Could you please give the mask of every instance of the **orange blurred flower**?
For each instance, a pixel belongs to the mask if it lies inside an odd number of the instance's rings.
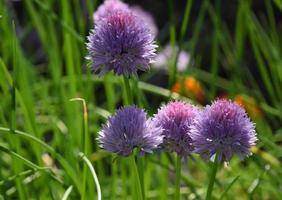
[[[234,99],[234,101],[238,103],[240,105],[245,109],[252,119],[259,119],[263,118],[264,113],[263,112],[259,106],[253,98],[245,95],[236,95]]]
[[[177,82],[173,85],[172,90],[172,91],[188,97],[195,99],[199,102],[202,103],[204,102],[205,94],[203,89],[199,81],[195,79],[195,78],[191,76],[187,76],[181,82]]]

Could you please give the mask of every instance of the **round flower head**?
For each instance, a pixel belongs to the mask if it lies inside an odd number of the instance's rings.
[[[134,6],[130,7],[130,8],[134,15],[135,15],[141,19],[147,25],[150,31],[153,36],[153,37],[157,37],[156,36],[158,32],[158,29],[155,23],[153,16],[149,13],[144,10],[139,6]]]
[[[176,102],[171,102],[161,107],[155,117],[154,120],[157,125],[163,128],[163,133],[162,133],[164,137],[163,142],[163,148],[169,151],[174,152],[183,157],[189,155],[193,151],[192,140],[190,136],[190,132],[191,126],[194,122],[194,119],[198,111],[197,108],[188,103],[183,102],[179,101],[174,101]]]
[[[94,22],[96,24],[100,22],[104,19],[105,19],[112,13],[121,10],[128,10],[129,8],[127,4],[122,2],[123,1],[117,0],[105,0],[103,4],[100,5],[96,11],[93,16]]]
[[[237,104],[227,100],[222,99],[216,101],[210,106],[206,106],[204,110],[198,115],[192,128],[191,136],[193,140],[193,143],[195,148],[195,152],[200,154],[203,158],[212,158],[217,152],[219,161],[228,161],[232,158],[233,154],[238,154],[241,159],[250,154],[249,150],[251,146],[255,145],[257,139],[254,124],[251,122],[243,108],[242,108]]]
[[[131,154],[134,148],[139,148],[143,152],[150,152],[154,149],[157,148],[162,141],[162,135],[161,137],[162,129],[159,127],[155,126],[154,122],[150,119],[147,119],[145,112],[135,106],[130,106],[119,109],[113,116],[111,116],[108,120],[107,124],[103,125],[103,127],[99,134],[98,140],[102,148],[106,150],[117,154],[123,156],[127,156]]]
[[[88,38],[88,42],[87,47],[89,51],[89,55],[87,58],[92,61],[92,67],[94,71],[100,71],[101,73],[112,70],[118,75],[130,75],[137,74],[137,70],[147,71],[151,62],[155,55],[155,51],[156,45],[154,45],[153,38],[145,24],[132,13],[124,10],[119,10],[106,17],[106,19],[97,24]]]

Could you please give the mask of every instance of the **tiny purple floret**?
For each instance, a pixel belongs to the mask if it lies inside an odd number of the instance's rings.
[[[124,107],[116,111],[116,112],[113,116],[109,117],[108,122],[104,125],[99,133],[98,141],[99,141],[101,148],[106,150],[117,154],[121,156],[129,156],[135,148],[139,148],[141,153],[150,152],[158,147],[162,142],[163,138],[161,134],[163,130],[159,127],[157,127],[151,119],[147,119],[146,113],[141,109],[135,106],[127,106],[129,107]]]
[[[195,149],[195,152],[201,155],[203,158],[210,159],[215,156],[216,152],[219,161],[224,161],[228,162],[235,153],[242,159],[250,154],[250,147],[255,145],[257,140],[254,124],[251,122],[244,109],[237,104],[227,100],[217,100],[210,105],[206,106],[202,112],[198,115],[192,128],[191,135]]]

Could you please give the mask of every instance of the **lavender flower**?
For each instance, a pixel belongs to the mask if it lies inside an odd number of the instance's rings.
[[[131,13],[132,12],[122,11],[118,11],[113,13],[100,23],[97,24],[88,38],[88,42],[87,47],[90,53],[90,54],[87,58],[92,61],[92,67],[94,71],[99,71],[102,73],[112,70],[118,75],[130,75],[137,74],[137,70],[147,71],[149,68],[149,64],[155,56],[155,49],[156,45],[154,45],[153,39],[149,31],[137,17]]]
[[[154,120],[157,125],[163,128],[163,134],[164,138],[162,147],[167,150],[171,152],[175,152],[179,155],[183,157],[189,155],[193,151],[192,140],[190,136],[190,132],[191,126],[198,111],[197,108],[188,103],[183,102],[179,101],[174,101],[176,102],[171,102],[161,107],[155,117]]]
[[[154,65],[156,68],[167,69],[168,64],[173,57],[173,49],[170,45],[166,45],[165,47],[156,57]],[[176,64],[177,70],[177,71],[181,72],[185,71],[190,62],[192,62],[192,61],[189,54],[186,51],[182,50],[181,50],[178,56],[178,59]],[[177,51],[179,47],[175,46],[175,51]]]
[[[238,154],[241,159],[251,154],[249,150],[251,146],[255,145],[257,140],[256,135],[254,124],[251,122],[243,108],[242,108],[237,104],[227,100],[217,100],[210,106],[206,106],[204,110],[198,115],[192,128],[191,135],[195,148],[195,152],[200,154],[203,158],[212,158],[217,152],[219,161],[228,161],[232,158],[233,154]]]
[[[158,32],[158,29],[155,23],[155,21],[152,15],[144,10],[139,6],[133,6],[131,7],[130,8],[130,9],[133,13],[135,15],[141,19],[148,27],[150,31],[153,36],[153,37],[157,37],[156,36]]]
[[[102,148],[108,151],[115,153],[122,156],[126,156],[130,155],[135,147],[140,148],[141,152],[151,152],[152,150],[157,148],[162,141],[162,135],[161,137],[162,129],[159,127],[155,126],[154,122],[150,119],[147,119],[145,112],[141,109],[134,106],[129,106],[118,110],[114,115],[109,118],[107,124],[103,125],[102,129],[99,133],[99,137],[98,139]]]
[[[93,16],[94,22],[96,24],[102,21],[112,14],[112,13],[123,10],[128,10],[129,8],[127,4],[122,2],[123,1],[117,0],[105,0],[103,4],[100,5],[96,11]]]

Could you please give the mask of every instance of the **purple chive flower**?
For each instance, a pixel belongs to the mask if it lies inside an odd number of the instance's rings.
[[[124,107],[120,109],[112,116],[108,120],[107,124],[104,125],[102,129],[99,133],[98,139],[102,148],[106,150],[117,154],[123,156],[127,156],[131,154],[134,148],[140,148],[140,152],[151,152],[152,150],[157,148],[162,141],[162,135],[161,137],[162,129],[159,127],[155,126],[154,122],[150,119],[147,119],[146,113],[141,109],[134,106],[130,106],[128,107]]]
[[[190,104],[184,102],[178,101],[174,101],[176,102],[171,102],[161,107],[156,115],[155,114],[154,120],[157,125],[163,128],[163,133],[162,133],[164,137],[162,147],[171,152],[175,152],[179,155],[184,157],[190,154],[193,150],[192,140],[190,136],[190,132],[191,126],[194,122],[194,119],[198,111],[198,109]]]
[[[206,106],[204,110],[198,115],[192,128],[191,136],[193,140],[193,143],[195,148],[195,152],[200,154],[203,158],[212,158],[217,152],[219,161],[228,161],[232,158],[233,154],[238,154],[241,159],[251,154],[249,150],[251,146],[255,145],[257,140],[256,136],[255,127],[248,117],[244,109],[237,104],[227,100],[218,100],[214,102],[210,106]]]
[[[141,19],[148,27],[150,31],[153,36],[153,37],[157,37],[156,36],[158,32],[158,29],[156,25],[155,21],[152,15],[144,10],[139,6],[133,6],[131,7],[130,8],[130,9],[133,13],[135,15]]]
[[[115,12],[122,10],[129,10],[129,8],[127,4],[119,0],[105,0],[104,3],[99,6],[93,16],[94,22],[96,24],[102,21],[108,17],[110,15]]]
[[[98,23],[88,37],[87,47],[89,51],[89,55],[87,58],[92,61],[92,68],[95,72],[98,71],[102,73],[112,70],[116,75],[136,75],[138,70],[147,71],[149,68],[149,63],[151,63],[155,55],[155,50],[156,46],[153,41],[153,38],[145,24],[132,13],[124,10],[120,10],[112,13],[99,23]]]

